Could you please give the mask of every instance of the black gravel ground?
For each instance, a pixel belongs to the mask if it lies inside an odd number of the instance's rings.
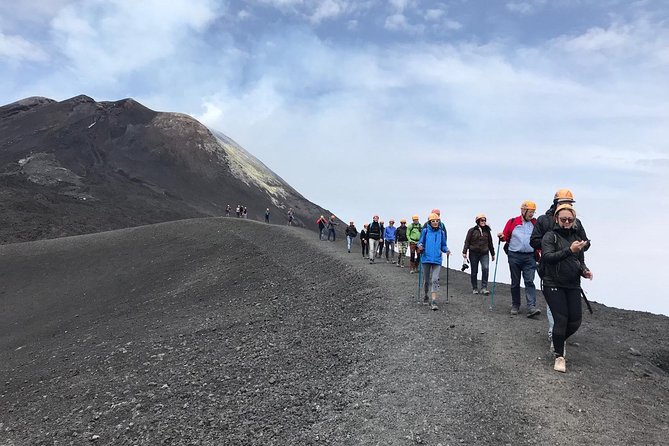
[[[446,269],[441,274],[440,312],[416,303],[417,277],[388,263],[369,264],[358,252],[347,253],[342,241],[322,243],[313,232],[234,218],[188,220],[82,236],[0,246],[0,445],[160,444],[189,445],[375,445],[586,444],[590,445],[667,444],[669,437],[669,321],[667,317],[610,308],[596,304],[567,348],[567,374],[554,373],[548,348],[546,315],[536,319],[509,315],[509,287],[500,284],[492,312],[489,297],[471,295],[467,274],[449,271],[449,303],[445,303]]]

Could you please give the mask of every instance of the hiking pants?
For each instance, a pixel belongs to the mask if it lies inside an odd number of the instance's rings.
[[[369,254],[369,245],[365,239],[361,239],[361,244],[362,254],[363,258],[367,256],[368,258]]]
[[[417,242],[409,242],[410,258],[410,265],[415,271],[418,267],[418,263],[420,259],[420,253],[417,252]]]
[[[325,228],[325,226],[321,227],[319,227],[319,239],[322,240],[323,240]]]
[[[356,238],[353,236],[347,236],[347,248],[350,253],[352,243],[354,238]]]
[[[379,241],[378,239],[369,238],[368,240],[369,244],[368,248],[369,250],[369,261],[373,261],[378,249]]]
[[[397,242],[398,248],[398,262],[396,262],[400,265],[403,265],[405,261],[406,254],[408,246],[408,242],[404,241],[399,241],[401,242]]]
[[[516,308],[520,308],[520,285],[521,273],[524,281],[526,298],[528,308],[532,308],[536,307],[536,289],[534,282],[536,267],[535,257],[533,252],[528,253],[508,251],[508,259],[511,276],[511,284],[512,306]]]
[[[439,278],[441,267],[439,264],[423,263],[422,266],[423,269],[424,295],[428,297],[428,293],[434,292],[436,293],[439,288]]]
[[[487,288],[489,271],[489,257],[488,252],[484,253],[480,253],[470,250],[469,255],[471,270],[471,283],[474,290],[478,289],[477,284],[478,268],[480,262],[481,265],[481,288]]]
[[[389,261],[391,257],[394,261],[395,254],[394,250],[395,246],[395,241],[391,240],[385,240],[384,247],[385,245],[385,256],[387,261]]]
[[[552,338],[556,356],[563,356],[564,352],[564,344],[568,338],[576,332],[580,326],[582,320],[581,293],[580,289],[549,287],[544,287],[544,295],[553,315],[554,322]]]
[[[383,254],[383,249],[384,241],[383,239],[379,239],[378,242],[378,250],[377,257],[381,258]]]
[[[330,228],[328,231],[328,233],[327,240],[330,241],[330,237],[332,237],[332,241],[336,241],[336,233],[334,228]]]

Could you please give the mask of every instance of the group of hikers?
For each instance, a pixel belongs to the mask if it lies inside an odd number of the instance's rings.
[[[247,218],[248,213],[247,206],[237,205],[235,210],[237,218]],[[232,209],[231,205],[228,204],[225,209],[225,216],[228,217],[231,215]]]
[[[520,207],[520,215],[510,218],[501,232],[497,233],[498,249],[503,241],[511,276],[511,315],[519,315],[521,303],[521,276],[525,286],[526,315],[531,318],[542,314],[536,305],[535,273],[539,274],[548,310],[548,335],[555,357],[554,370],[566,373],[565,350],[566,340],[579,329],[582,317],[581,297],[585,298],[581,285],[581,277],[592,279],[593,275],[584,262],[584,253],[591,245],[581,221],[576,217],[573,193],[567,189],[560,189],[554,195],[553,202],[544,214],[535,219],[537,207],[533,201],[524,201]],[[423,291],[423,303],[438,311],[437,298],[443,254],[452,255],[447,243],[447,232],[438,209],[432,209],[424,226],[414,214],[409,225],[403,217],[398,228],[392,218],[386,227],[377,214],[359,231],[351,221],[345,230],[349,254],[355,238],[360,237],[362,256],[371,264],[385,256],[385,261],[402,268],[409,252],[409,274],[418,273]],[[470,275],[473,294],[489,295],[488,282],[490,260],[495,261],[496,252],[493,242],[493,235],[484,213],[475,216],[475,225],[467,231],[462,252],[463,258],[462,272],[471,267]],[[320,239],[335,240],[336,217],[332,215],[329,220],[321,216],[317,221]],[[478,286],[479,265],[481,270],[481,287]]]

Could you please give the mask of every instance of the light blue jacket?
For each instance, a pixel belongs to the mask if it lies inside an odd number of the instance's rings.
[[[445,253],[449,251],[447,244],[446,232],[439,227],[437,228],[427,227],[422,230],[420,239],[417,245],[419,248],[423,246],[424,250],[421,256],[421,263],[426,264],[442,264],[442,252]]]

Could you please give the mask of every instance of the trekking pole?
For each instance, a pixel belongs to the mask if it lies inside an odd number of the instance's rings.
[[[449,270],[450,256],[451,255],[447,254],[447,264],[446,269],[447,267],[446,282],[446,301],[448,304],[449,300]]]
[[[500,255],[500,249],[501,239],[498,239],[498,244],[496,254],[497,252],[497,257],[495,262],[495,266],[493,280],[493,285],[491,294],[490,309],[492,312],[494,305],[494,299],[496,284],[496,276],[498,263]]]
[[[418,274],[418,278],[417,295],[416,302],[419,303],[420,303],[420,293],[421,281],[422,269],[422,265],[419,261]]]

